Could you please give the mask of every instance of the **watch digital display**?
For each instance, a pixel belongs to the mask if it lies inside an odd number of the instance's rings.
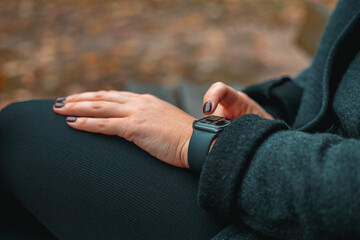
[[[196,122],[200,123],[207,124],[215,126],[224,126],[230,123],[233,120],[225,118],[216,116],[210,116],[201,119]]]
[[[230,119],[218,116],[208,116],[194,122],[194,128],[205,131],[210,132],[218,132],[222,131],[223,128],[230,124],[232,120]]]

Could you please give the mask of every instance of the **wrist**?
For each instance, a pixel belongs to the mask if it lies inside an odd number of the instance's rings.
[[[189,146],[190,138],[188,138],[183,145],[181,152],[181,163],[183,164],[181,164],[183,168],[187,168],[187,169],[189,168],[188,157],[188,150]]]
[[[217,137],[215,137],[212,141],[210,147],[209,146],[209,150],[208,154],[210,154],[211,151],[213,146],[215,143],[217,139]]]
[[[231,123],[231,119],[226,118],[218,116],[208,116],[201,119],[197,120],[193,122],[193,132],[190,139],[188,149],[188,165],[191,170],[197,173],[201,173],[202,166],[214,143],[217,135],[221,133],[223,129]]]
[[[189,167],[188,156],[188,152],[190,141],[192,135],[193,129],[192,124],[193,126],[193,121],[197,120],[198,119],[191,117],[193,118],[190,118],[188,123],[186,123],[186,127],[184,132],[183,130],[183,135],[182,139],[184,139],[180,149],[180,155],[181,167],[184,168],[191,168]]]

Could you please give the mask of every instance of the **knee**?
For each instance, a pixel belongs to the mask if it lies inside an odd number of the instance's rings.
[[[29,101],[15,102],[8,105],[0,111],[0,127],[2,130],[10,128],[13,126],[18,127],[23,125],[27,125],[38,121],[43,118],[51,119],[55,114],[52,109],[53,101],[49,100],[31,100]]]
[[[3,114],[10,112],[12,113],[16,112],[20,113],[27,112],[41,108],[47,108],[47,109],[53,105],[54,101],[50,100],[30,100],[26,101],[22,101],[16,102],[11,103],[3,108],[0,113]]]
[[[29,100],[27,101],[22,101],[10,103],[10,104],[1,109],[0,114],[4,115],[8,114],[12,114],[16,113],[20,114],[26,112],[27,112],[30,110],[34,110],[39,107],[42,106],[51,106],[51,103],[54,103],[50,100]]]
[[[5,107],[0,111],[0,127],[2,130],[7,128],[14,123],[15,120],[20,118],[22,117],[20,117],[23,112],[22,110],[26,104],[28,102],[15,102],[11,103]]]
[[[47,131],[51,128],[56,128],[57,121],[65,123],[64,117],[58,115],[52,110],[53,101],[49,100],[32,100],[30,101],[16,102],[10,104],[1,110],[0,115],[0,171],[9,171],[9,165],[13,164],[15,154],[23,154],[22,156],[26,153],[26,149],[33,143],[36,148],[36,143],[39,137],[43,137],[44,133],[50,132],[45,137],[50,137],[53,132]]]

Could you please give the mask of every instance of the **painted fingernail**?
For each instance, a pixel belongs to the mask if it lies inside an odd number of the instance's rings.
[[[62,102],[66,100],[66,97],[60,97],[56,98],[55,102]]]
[[[55,108],[61,108],[66,104],[63,102],[57,102],[54,104]]]
[[[75,122],[77,119],[77,117],[72,116],[68,116],[66,119],[67,122]]]
[[[211,112],[212,108],[212,103],[210,102],[206,102],[203,106],[203,111],[204,113],[208,113]]]

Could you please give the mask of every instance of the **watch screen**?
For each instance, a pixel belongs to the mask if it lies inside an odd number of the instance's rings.
[[[215,126],[222,126],[226,125],[231,122],[231,119],[229,119],[217,116],[210,116],[199,120],[200,123],[207,124]]]
[[[231,121],[225,120],[218,120],[220,121],[216,121],[215,124],[217,126],[223,126],[230,122]]]

